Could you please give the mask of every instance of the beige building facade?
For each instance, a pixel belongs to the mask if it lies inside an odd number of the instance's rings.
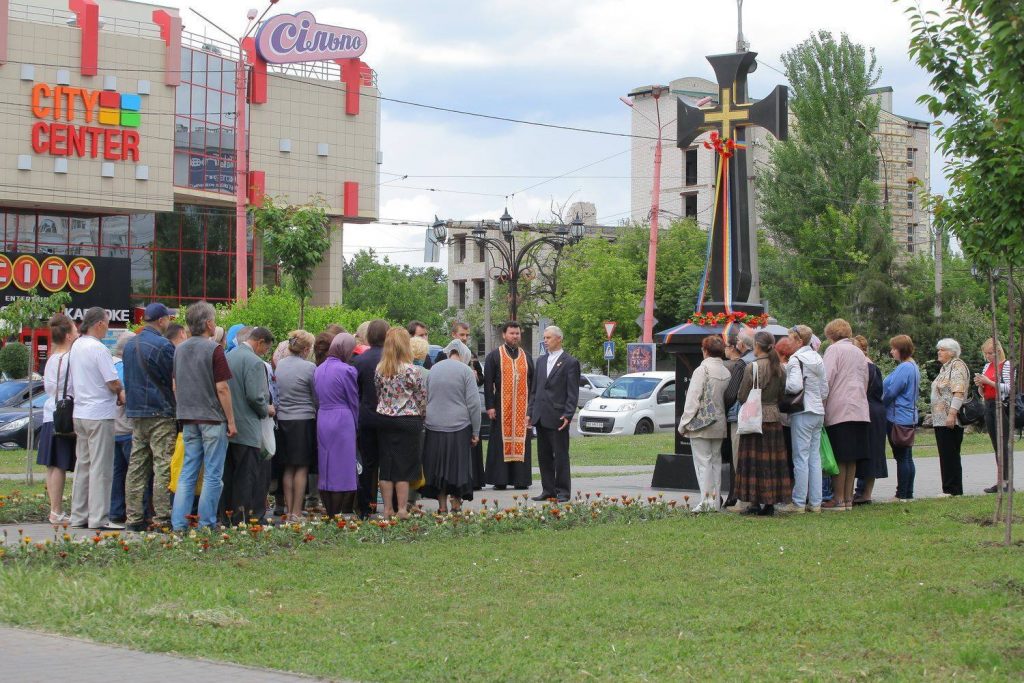
[[[0,134],[0,232],[4,241],[0,266],[0,292],[5,304],[20,294],[4,273],[23,254],[40,263],[51,255],[68,263],[76,258],[122,260],[112,269],[95,268],[97,279],[111,279],[111,271],[131,273],[122,281],[102,283],[112,291],[126,291],[133,313],[154,299],[175,307],[200,299],[223,303],[235,299],[236,71],[239,47],[184,31],[178,9],[124,0],[34,0],[31,5],[0,1],[0,97],[6,122]],[[248,147],[245,193],[249,208],[269,197],[292,204],[321,201],[331,219],[331,249],[316,275],[314,303],[340,303],[344,224],[374,222],[379,212],[380,115],[375,73],[357,57],[297,62],[267,61],[262,44],[252,40],[244,46],[249,84],[245,116]],[[276,268],[264,262],[259,238],[249,229],[245,246],[249,289],[277,277]],[[37,278],[36,285],[57,285]]]

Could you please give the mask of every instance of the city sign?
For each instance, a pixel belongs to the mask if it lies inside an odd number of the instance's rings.
[[[81,320],[85,310],[94,306],[100,306],[108,310],[114,323],[130,323],[131,264],[128,258],[103,257],[61,256],[49,254],[26,254],[6,252],[0,254],[0,306],[5,306],[20,298],[27,298],[34,289],[43,297],[66,289],[72,298],[65,311],[73,320]]]
[[[365,33],[358,30],[317,23],[313,13],[301,12],[295,15],[283,14],[273,17],[262,24],[256,35],[256,47],[261,58],[268,63],[279,64],[358,58],[365,52],[367,40]]]
[[[35,83],[31,91],[31,112],[37,120],[31,127],[31,145],[34,153],[56,156],[89,157],[113,161],[124,160],[139,161],[140,134],[137,130],[141,122],[141,97],[137,94],[125,94],[110,90],[89,90],[85,88]],[[87,125],[80,125],[74,121],[80,121]]]

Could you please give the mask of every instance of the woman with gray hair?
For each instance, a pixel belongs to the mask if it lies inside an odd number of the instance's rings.
[[[422,461],[426,485],[420,489],[422,496],[438,499],[438,512],[443,514],[448,511],[449,498],[452,511],[459,511],[463,500],[472,500],[474,487],[472,460],[472,449],[479,441],[481,418],[475,372],[469,366],[471,351],[461,340],[452,340],[443,351],[444,359],[433,366],[426,378],[427,402],[425,422],[426,432]]]
[[[958,419],[958,412],[966,397],[970,387],[971,374],[967,365],[960,357],[961,349],[957,341],[945,337],[936,344],[937,354],[941,368],[931,387],[931,403],[932,421],[939,457],[943,495],[963,495],[961,455],[963,428]]]

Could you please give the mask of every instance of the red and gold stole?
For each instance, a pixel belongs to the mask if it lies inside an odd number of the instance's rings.
[[[500,345],[501,387],[501,431],[503,446],[503,462],[523,462],[525,458],[527,423],[528,395],[528,365],[525,352],[521,348],[515,360],[510,356],[504,345]]]

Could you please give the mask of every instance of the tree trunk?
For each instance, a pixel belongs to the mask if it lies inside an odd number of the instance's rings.
[[[304,317],[305,297],[300,296],[300,305],[298,321],[298,329],[304,329]]]
[[[1006,463],[1005,479],[1007,480],[1007,505],[1004,542],[1006,546],[1010,546],[1012,541],[1012,527],[1014,519],[1013,505],[1014,499],[1014,456],[1013,437],[1015,426],[1015,399],[1017,392],[1019,367],[1011,364],[1010,386],[1009,399],[1010,403],[1008,431],[1010,435],[1010,447]],[[1018,342],[1015,327],[1016,308],[1013,265],[1008,268],[1008,314],[1009,340],[1008,359],[1016,359]]]
[[[996,432],[996,449],[997,471],[1001,469],[999,463],[1002,463],[1003,451],[1005,450],[1003,436],[1005,427],[1002,417],[1003,413],[998,402],[1000,401],[999,380],[1001,376],[1000,367],[998,361],[998,340],[996,288],[994,273],[990,267],[989,275],[991,326],[993,349],[993,359],[995,363],[994,375],[996,379],[996,408],[995,412]],[[1003,478],[997,477],[997,503],[993,517],[993,523],[999,522],[1001,518],[1004,497],[1002,481],[1005,477],[1006,472],[1002,472]]]

